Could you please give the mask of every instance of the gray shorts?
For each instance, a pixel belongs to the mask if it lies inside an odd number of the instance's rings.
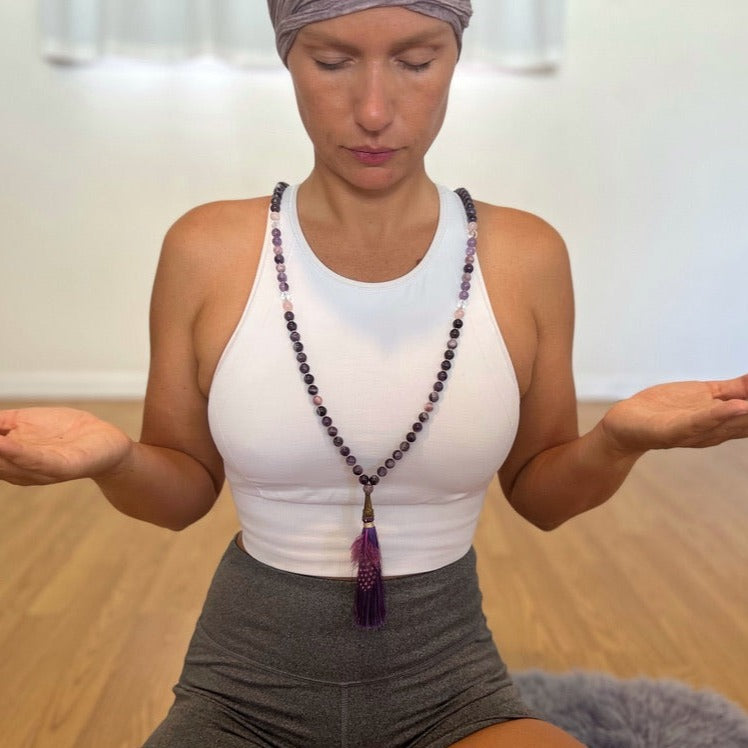
[[[493,643],[483,615],[472,549],[461,559],[441,569],[385,581],[388,610],[387,625],[373,632],[355,628],[352,617],[353,582],[319,578],[281,571],[256,561],[232,541],[219,565],[186,657],[183,672],[174,690],[176,699],[166,718],[147,742],[144,748],[220,748],[258,746],[265,748],[444,748],[483,727],[512,719],[538,716],[522,702]]]

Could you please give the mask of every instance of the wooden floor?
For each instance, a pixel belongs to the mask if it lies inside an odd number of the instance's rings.
[[[627,677],[641,675],[676,678],[699,687],[710,687],[748,708],[748,443],[740,442],[705,451],[680,450],[646,455],[615,500],[549,534],[538,532],[514,514],[493,485],[483,514],[476,542],[487,617],[504,656],[511,669],[540,668],[556,671],[580,668],[606,671]],[[138,747],[166,712],[181,660],[215,565],[238,525],[228,495],[223,495],[212,514],[179,535],[131,520],[111,509],[88,480],[35,490],[0,484],[0,741],[6,748],[129,748]],[[87,407],[137,435],[141,407],[126,403],[86,403]],[[589,427],[602,411],[600,405],[581,406],[582,426]]]

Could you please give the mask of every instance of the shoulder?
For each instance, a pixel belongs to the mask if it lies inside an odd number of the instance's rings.
[[[163,241],[157,276],[170,278],[179,286],[188,290],[192,287],[198,295],[211,289],[211,279],[218,281],[229,268],[243,261],[252,261],[260,254],[266,223],[269,198],[261,197],[253,199],[217,201],[200,205],[190,210],[176,220],[167,231]]]
[[[479,254],[483,271],[489,286],[500,277],[509,277],[523,292],[524,298],[540,300],[548,293],[570,285],[570,266],[566,243],[556,228],[542,218],[532,213],[514,208],[477,203],[479,230]]]
[[[505,255],[517,255],[527,262],[540,263],[552,263],[565,259],[568,255],[564,240],[556,228],[539,216],[529,212],[509,207],[497,206],[484,203],[477,203],[481,244],[490,252]]]
[[[164,250],[173,253],[203,253],[210,249],[230,245],[241,235],[246,236],[246,232],[263,232],[269,203],[269,196],[239,200],[228,200],[211,202],[194,207],[176,220],[167,231],[164,241]]]

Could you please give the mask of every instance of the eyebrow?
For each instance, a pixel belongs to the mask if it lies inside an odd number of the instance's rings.
[[[302,43],[312,46],[319,45],[328,46],[347,53],[354,53],[359,51],[357,47],[322,31],[306,28],[301,39]],[[392,51],[398,53],[410,48],[422,46],[438,46],[433,43],[438,37],[443,36],[450,29],[435,28],[435,29],[415,34],[396,41],[393,45]]]

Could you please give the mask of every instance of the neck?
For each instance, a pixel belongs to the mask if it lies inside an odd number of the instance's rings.
[[[298,213],[301,227],[310,246],[320,260],[334,271],[346,277],[373,282],[388,280],[404,275],[417,264],[430,246],[439,218],[439,197],[437,187],[423,174],[421,179],[378,191],[366,191],[320,177],[314,173],[300,186],[298,196]]]
[[[438,194],[434,184],[423,171],[384,189],[376,190],[359,188],[338,178],[315,169],[299,187],[298,198],[299,212],[303,221],[305,217],[317,224],[323,224],[334,228],[341,233],[375,247],[381,239],[395,236],[405,228],[427,222],[435,222],[438,217]]]

